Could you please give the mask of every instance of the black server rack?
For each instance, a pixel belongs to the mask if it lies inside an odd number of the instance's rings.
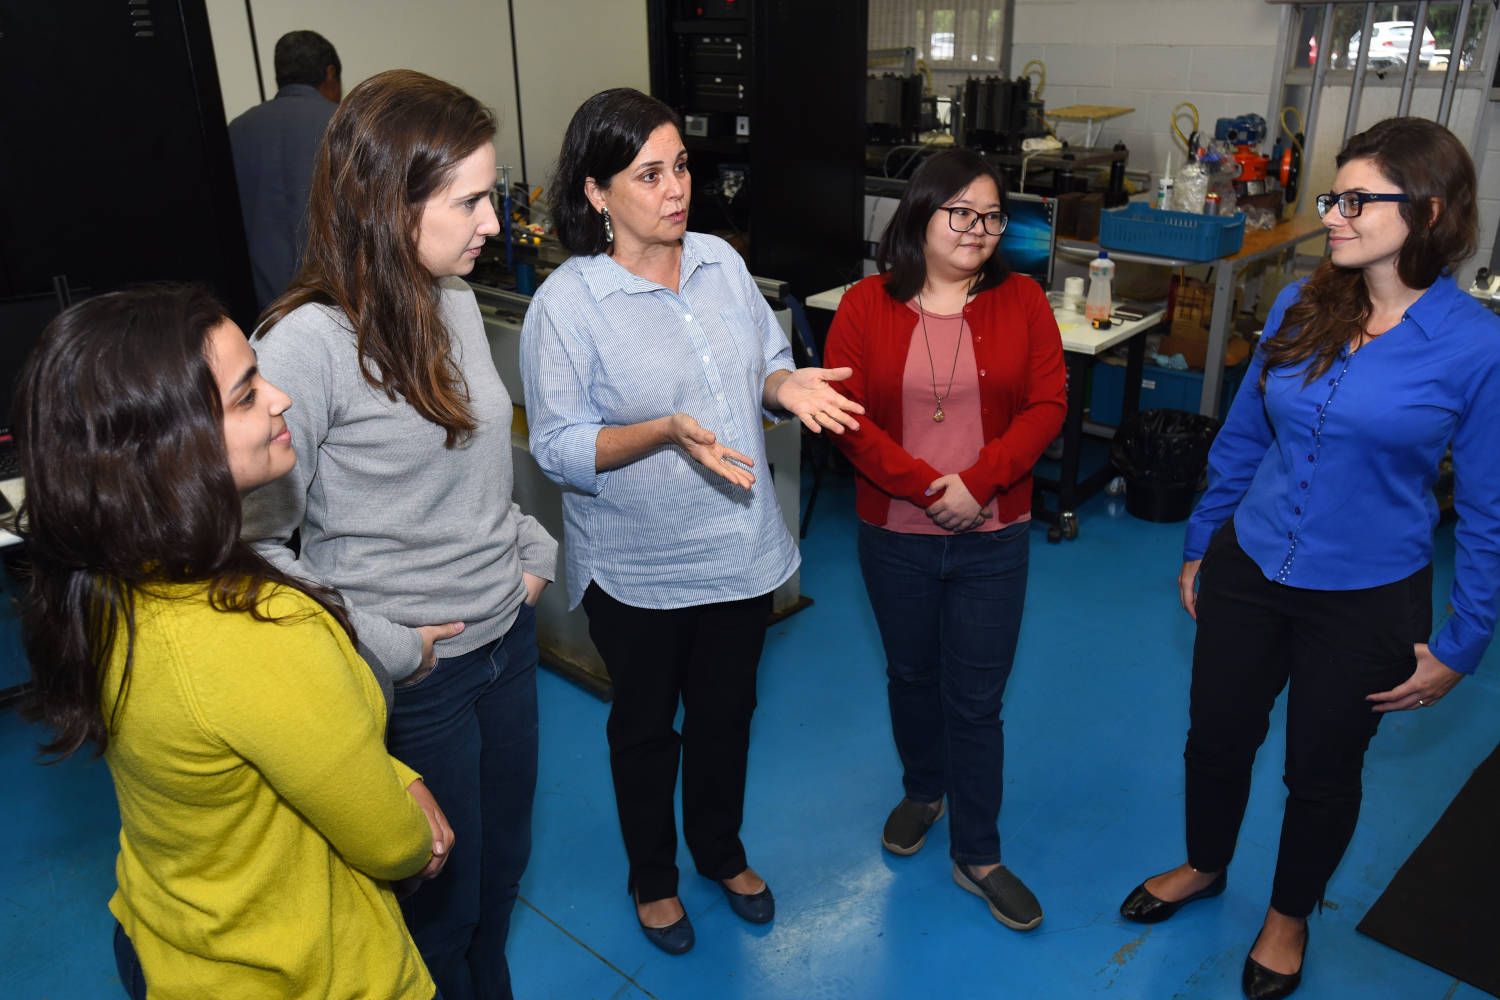
[[[693,182],[689,229],[724,235],[744,253],[754,274],[785,281],[800,297],[857,277],[861,257],[865,122],[866,4],[830,0],[648,0],[652,93],[682,114]]]
[[[65,3],[0,0],[0,91],[7,95],[0,117],[5,152],[0,161],[0,422],[8,424],[9,396],[18,367],[64,296],[77,298],[145,281],[199,282],[212,288],[246,330],[255,317],[255,303],[205,0],[71,0]]]

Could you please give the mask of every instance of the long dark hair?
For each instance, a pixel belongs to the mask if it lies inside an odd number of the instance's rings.
[[[877,267],[887,275],[885,290],[897,301],[909,302],[922,288],[926,280],[925,236],[931,218],[944,204],[982,176],[990,177],[998,189],[1002,213],[1008,200],[1004,177],[979,154],[967,149],[949,149],[928,158],[912,176],[880,241],[877,252]],[[1011,274],[1008,263],[998,247],[981,267],[974,292],[1000,285]]]
[[[451,181],[461,162],[495,137],[495,116],[474,98],[453,85],[411,70],[392,70],[366,79],[346,96],[328,124],[313,172],[309,206],[309,239],[303,266],[289,289],[265,310],[255,336],[265,336],[288,313],[307,303],[331,304],[343,311],[354,331],[363,378],[394,401],[399,394],[425,419],[446,429],[445,446],[454,447],[476,430],[466,384],[451,354],[449,336],[441,321],[435,281],[417,256],[417,236],[424,202]]]
[[[293,581],[240,540],[241,506],[223,442],[221,398],[206,352],[210,331],[227,320],[223,306],[202,289],[156,286],[99,296],[69,308],[51,323],[23,369],[15,406],[16,436],[27,490],[18,520],[29,564],[22,620],[34,684],[24,711],[52,728],[54,738],[41,749],[64,758],[92,740],[102,754],[127,692],[132,669],[136,594],[159,585],[202,583],[213,608],[266,619],[260,600],[274,586],[306,591],[354,636],[336,593]],[[124,673],[117,693],[101,689],[113,649],[123,636],[126,646]]]
[[[681,132],[681,123],[675,111],[661,101],[631,88],[613,88],[593,95],[578,108],[567,127],[550,196],[558,239],[567,250],[581,256],[605,252],[610,246],[605,237],[602,215],[593,209],[584,192],[585,179],[592,177],[598,187],[608,190],[611,178],[631,164],[649,137],[660,126],[671,124]]]
[[[1389,118],[1352,137],[1335,159],[1338,167],[1356,159],[1369,158],[1386,178],[1410,198],[1397,206],[1410,231],[1399,252],[1396,265],[1399,278],[1410,289],[1425,289],[1475,252],[1478,236],[1475,169],[1467,150],[1449,130],[1434,122],[1414,117]],[[1363,332],[1373,309],[1362,269],[1340,267],[1325,259],[1301,290],[1296,302],[1286,310],[1281,328],[1289,332],[1266,342],[1260,384],[1263,391],[1269,369],[1294,367],[1310,358],[1304,385],[1327,372],[1344,346]],[[1434,199],[1441,208],[1433,211]]]

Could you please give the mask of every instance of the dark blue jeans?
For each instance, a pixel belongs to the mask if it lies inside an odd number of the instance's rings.
[[[421,774],[454,831],[455,843],[444,871],[401,902],[403,915],[428,969],[447,1000],[508,1000],[512,995],[505,949],[511,915],[531,849],[531,821],[538,760],[537,652],[535,612],[523,604],[515,623],[504,636],[464,655],[441,659],[433,671],[414,685],[397,687],[388,740],[391,753]]]
[[[947,796],[952,859],[971,866],[1000,862],[998,819],[1002,799],[1004,743],[1000,712],[1018,638],[1028,574],[1030,541],[1027,522],[996,531],[936,536],[894,532],[860,522],[859,551],[862,572],[885,650],[893,735],[904,770],[905,796],[926,803]]]
[[[147,1000],[147,990],[145,978],[136,952],[131,941],[121,925],[117,922],[115,927],[113,940],[117,969],[121,983],[131,1000]],[[442,994],[440,990],[433,995],[433,1000],[442,1000]]]

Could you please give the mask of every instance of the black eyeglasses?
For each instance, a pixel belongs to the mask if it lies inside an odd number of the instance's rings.
[[[1316,196],[1316,208],[1320,218],[1326,216],[1336,203],[1343,218],[1354,218],[1360,216],[1364,204],[1371,202],[1409,202],[1409,196],[1404,193],[1372,193],[1352,190],[1341,193],[1330,192]]]
[[[955,206],[941,206],[942,210],[948,212],[950,230],[961,233],[966,233],[972,230],[977,223],[983,220],[983,231],[989,235],[999,236],[1004,232],[1008,223],[1008,217],[1005,213],[995,212],[981,214],[967,207]]]

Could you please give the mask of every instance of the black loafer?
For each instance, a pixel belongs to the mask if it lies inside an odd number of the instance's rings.
[[[1139,923],[1158,923],[1166,920],[1175,914],[1182,906],[1198,900],[1210,898],[1221,894],[1227,886],[1227,869],[1220,872],[1213,882],[1204,888],[1180,900],[1171,902],[1162,900],[1150,893],[1143,883],[1135,888],[1121,905],[1120,912],[1125,919]]]
[[[674,955],[681,955],[692,949],[695,943],[695,932],[685,911],[683,916],[671,925],[659,928],[653,928],[641,923],[640,928],[647,940],[666,953]]]
[[[1278,973],[1263,966],[1247,955],[1242,975],[1242,989],[1246,997],[1252,1000],[1280,1000],[1291,995],[1300,985],[1302,967],[1296,973],[1288,974]],[[1309,935],[1305,933],[1302,951],[1304,966]]]
[[[940,798],[935,809],[928,804],[904,797],[894,808],[889,815],[882,832],[882,847],[896,855],[909,856],[920,850],[931,827],[945,814],[945,801]]]
[[[729,903],[731,910],[743,920],[756,924],[767,924],[774,918],[775,908],[774,898],[768,884],[760,892],[752,894],[742,894],[734,892],[721,880],[719,885]]]
[[[1003,865],[999,865],[981,879],[975,879],[966,864],[954,863],[953,878],[959,886],[985,900],[993,917],[1009,928],[1016,930],[1031,930],[1043,920],[1043,911],[1035,896],[1023,882]]]

